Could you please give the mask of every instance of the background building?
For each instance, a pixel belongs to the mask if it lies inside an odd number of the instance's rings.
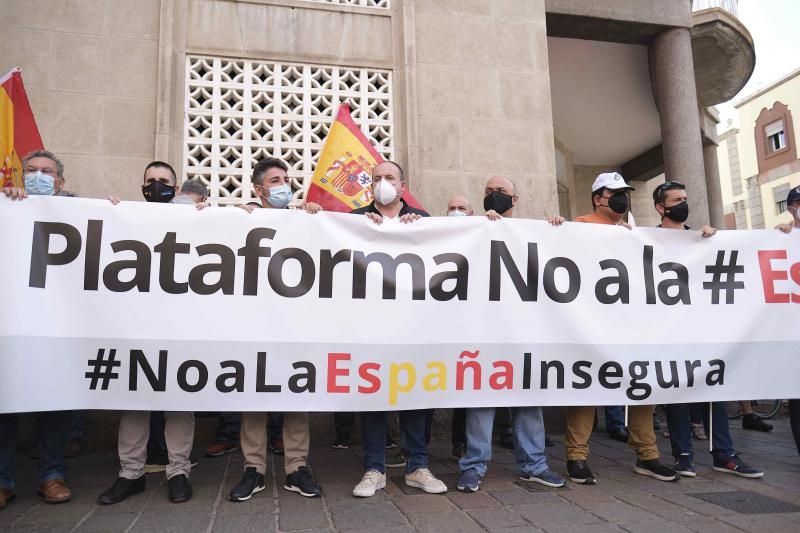
[[[796,139],[800,138],[800,130],[793,120],[793,111],[800,109],[800,68],[735,103],[740,126],[736,128],[730,128],[720,135],[719,156],[721,185],[724,207],[726,228],[749,229],[771,228],[780,223],[790,221],[791,217],[786,211],[786,198],[789,190],[800,184],[800,162],[797,149]]]
[[[65,158],[68,187],[83,196],[139,199],[142,170],[152,158],[170,161],[184,178],[196,176],[208,184],[213,198],[222,203],[244,202],[250,197],[249,174],[256,160],[270,154],[288,160],[298,199],[302,194],[338,103],[346,99],[353,104],[355,120],[383,154],[407,166],[413,193],[435,214],[442,214],[449,194],[462,191],[479,202],[486,177],[507,174],[519,186],[521,216],[540,217],[560,212],[569,218],[589,209],[589,185],[597,172],[613,168],[634,181],[673,178],[685,181],[692,191],[692,224],[712,218],[721,219],[721,198],[716,176],[715,115],[705,108],[731,98],[746,83],[755,62],[752,40],[735,15],[735,0],[696,1],[694,14],[689,0],[324,0],[75,0],[68,2],[6,0],[0,3],[0,70],[20,65],[46,147]],[[635,211],[640,220],[651,215],[648,183],[638,192]]]

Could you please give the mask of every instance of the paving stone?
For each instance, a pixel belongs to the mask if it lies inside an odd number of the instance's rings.
[[[457,509],[451,501],[455,494],[451,495],[449,493],[447,498],[432,498],[427,495],[406,495],[396,496],[392,498],[393,502],[404,514],[426,512],[447,512]]]
[[[131,530],[136,533],[144,532],[173,533],[184,533],[188,531],[205,531],[208,526],[210,518],[210,513],[206,512],[190,511],[167,511],[154,513],[144,512]]]
[[[476,493],[471,493],[455,492],[447,496],[448,499],[461,509],[472,509],[492,507],[500,507],[502,504],[493,498],[483,490]]]
[[[797,523],[775,514],[744,515],[739,514],[720,517],[719,520],[748,532],[759,533],[767,531],[771,533],[797,533],[798,529]]]
[[[389,502],[379,503],[367,500],[353,502],[348,505],[340,505],[330,509],[334,524],[339,529],[346,527],[353,529],[361,529],[382,530],[387,527],[406,525],[407,521],[403,515],[394,504]]]
[[[548,531],[552,528],[565,527],[574,527],[588,525],[602,524],[604,521],[591,513],[580,508],[572,504],[544,504],[542,505],[525,505],[511,506],[510,508],[534,525]]]
[[[485,528],[492,531],[498,528],[503,528],[528,525],[528,523],[519,515],[508,509],[500,507],[501,508],[475,509],[467,512],[471,517]]]
[[[485,530],[467,515],[458,511],[453,511],[446,513],[421,513],[409,514],[408,518],[412,525],[417,531],[435,533],[461,533],[480,532]]]
[[[136,513],[124,512],[105,514],[100,515],[93,513],[81,526],[77,531],[79,533],[102,533],[123,532],[132,524],[137,515]]]
[[[246,531],[273,532],[276,530],[275,525],[275,515],[272,513],[247,513],[245,514],[235,514],[231,515],[217,516],[212,531],[216,533],[238,533]]]

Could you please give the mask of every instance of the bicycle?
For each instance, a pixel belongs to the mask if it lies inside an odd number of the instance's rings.
[[[763,419],[771,419],[780,411],[783,401],[776,399],[774,400],[751,400],[750,402],[753,413]],[[736,419],[741,417],[743,413],[739,401],[730,401],[725,404],[729,419]]]

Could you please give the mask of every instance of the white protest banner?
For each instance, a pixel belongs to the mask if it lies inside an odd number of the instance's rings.
[[[646,404],[800,396],[800,235],[775,231],[723,231],[705,240],[696,232],[571,223],[555,228],[542,221],[430,218],[407,224],[389,221],[377,226],[363,216],[281,210],[197,209],[189,206],[35,197],[20,201],[0,200],[0,412],[64,409],[129,409],[207,411],[354,411],[462,406]]]

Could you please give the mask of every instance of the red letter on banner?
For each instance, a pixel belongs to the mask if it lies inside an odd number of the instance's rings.
[[[351,354],[347,353],[329,353],[328,358],[328,366],[327,387],[328,393],[349,393],[350,391],[349,387],[345,385],[336,385],[336,379],[340,376],[345,377],[349,375],[349,370],[337,368],[337,363],[340,361],[349,361],[351,358]]]
[[[371,386],[366,386],[358,385],[358,393],[369,394],[377,392],[380,388],[381,383],[379,378],[376,374],[380,369],[381,365],[378,363],[365,363],[359,367],[359,376]],[[375,373],[369,372],[374,371]]]
[[[766,303],[790,303],[790,294],[776,294],[774,291],[774,281],[787,280],[789,275],[784,271],[778,271],[772,270],[771,263],[771,259],[781,259],[786,260],[787,254],[785,250],[772,250],[768,251],[759,251],[758,254],[764,293]]]

